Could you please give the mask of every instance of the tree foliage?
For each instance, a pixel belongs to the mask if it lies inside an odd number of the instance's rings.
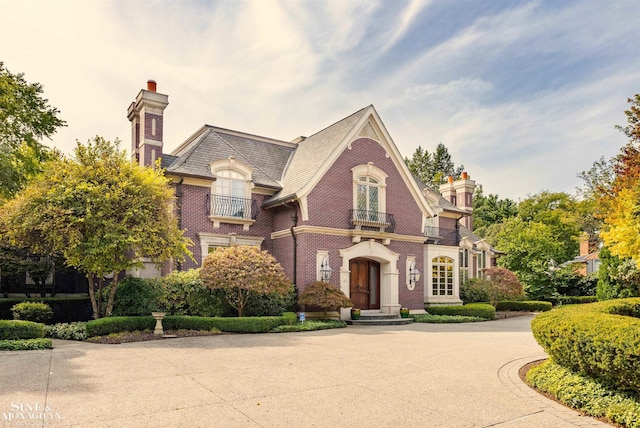
[[[444,183],[449,175],[458,178],[464,169],[463,165],[456,167],[453,162],[447,148],[440,142],[433,153],[431,153],[419,146],[413,154],[411,159],[405,156],[405,161],[411,173],[421,181],[438,191],[440,183]]]
[[[640,202],[640,94],[636,94],[634,98],[628,100],[630,107],[625,112],[628,124],[626,127],[616,126],[630,139],[613,161],[613,178],[607,186],[603,186],[600,196],[597,201],[598,211],[603,218],[604,224],[601,236],[605,244],[613,255],[623,258],[632,258],[640,267]]]
[[[161,171],[132,164],[118,147],[118,142],[112,143],[99,136],[85,145],[78,143],[73,158],[58,157],[47,164],[44,172],[5,206],[1,219],[13,244],[28,246],[37,254],[61,254],[67,264],[86,274],[95,317],[110,316],[112,309],[120,272],[130,269],[143,267],[143,256],[157,263],[172,259],[180,262],[189,253],[187,246],[191,243],[177,227],[177,221],[170,207],[174,199],[173,191]],[[103,280],[106,275],[113,275],[106,308],[102,309],[98,302],[102,301]]]
[[[27,181],[42,170],[42,162],[48,159],[49,151],[39,142],[44,138],[50,138],[59,126],[65,126],[65,122],[58,118],[59,111],[48,104],[48,100],[43,98],[43,86],[39,83],[28,83],[24,78],[24,74],[12,74],[0,61],[0,199],[9,198],[25,185]]]
[[[482,185],[477,185],[474,192],[473,199],[473,221],[474,233],[481,237],[485,236],[489,226],[500,223],[505,220],[517,215],[517,203],[509,199],[499,199],[498,195],[494,194],[484,195]]]
[[[338,308],[351,307],[352,303],[350,300],[338,287],[323,281],[316,281],[306,286],[298,300],[300,306],[323,310],[324,312]]]
[[[601,249],[599,256],[601,263],[598,273],[598,279],[596,296],[601,300],[632,297],[640,296],[640,270],[632,259],[626,258],[621,258],[611,253],[607,247]]]
[[[200,273],[204,285],[214,290],[218,289],[223,291],[229,304],[238,311],[238,316],[242,317],[244,308],[253,294],[287,293],[293,287],[290,281],[286,276],[282,267],[272,255],[253,246],[233,246],[224,248],[220,248],[208,255],[203,263]]]

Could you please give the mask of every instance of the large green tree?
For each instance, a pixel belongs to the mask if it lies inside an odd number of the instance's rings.
[[[141,167],[130,162],[124,152],[119,150],[117,141],[113,143],[97,137],[85,145],[78,143],[73,158],[58,157],[47,164],[43,173],[4,206],[0,221],[14,244],[26,246],[38,254],[61,254],[67,264],[85,273],[89,282],[89,290],[95,318],[110,316],[121,271],[143,266],[142,256],[158,263],[171,259],[178,261],[185,259],[190,242],[178,228],[171,206],[174,199],[173,191],[161,170]],[[105,276],[112,276],[110,291],[105,309],[100,306]]]
[[[485,237],[489,226],[500,223],[507,219],[517,215],[517,203],[507,198],[501,199],[495,194],[484,195],[482,185],[477,185],[474,192],[473,199],[473,221],[474,233],[481,237]]]
[[[413,154],[411,158],[405,157],[405,162],[414,176],[424,183],[429,185],[438,191],[440,183],[444,183],[449,175],[458,178],[464,169],[463,165],[456,167],[451,159],[451,156],[443,143],[439,143],[433,153],[429,153],[429,151],[419,146]]]
[[[58,118],[59,111],[48,104],[48,100],[43,97],[43,86],[38,83],[28,83],[24,78],[24,74],[12,74],[0,61],[0,201],[11,197],[35,175],[42,171],[42,164],[50,155],[49,150],[41,144],[42,139],[51,137],[56,131],[58,127],[66,125],[64,121]]]

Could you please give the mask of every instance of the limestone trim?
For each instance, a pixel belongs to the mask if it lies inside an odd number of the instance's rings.
[[[261,247],[264,237],[256,236],[250,236],[231,234],[216,234],[204,232],[197,233],[200,243],[202,263],[208,254],[209,247],[226,247],[236,245],[241,245]]]
[[[383,245],[371,240],[369,240],[338,251],[342,260],[340,271],[340,288],[346,295],[350,297],[350,260],[357,258],[364,258],[376,261],[380,264],[380,305],[382,313],[393,314],[399,313],[400,306],[399,301],[399,287],[398,282],[399,274],[397,266],[400,254],[393,252]],[[345,311],[341,315],[346,316]]]
[[[371,239],[379,239],[381,240],[418,243],[424,243],[425,239],[425,236],[402,235],[391,233],[372,231],[358,231],[350,229],[344,229],[305,225],[294,227],[296,235],[307,233],[312,234],[351,237],[360,237],[366,240]],[[285,229],[271,233],[271,239],[276,239],[287,238],[291,236],[291,232],[290,229]]]

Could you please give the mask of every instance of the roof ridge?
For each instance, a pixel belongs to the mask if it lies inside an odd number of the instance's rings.
[[[366,106],[351,114],[346,117],[343,118],[320,130],[306,138],[303,142],[318,134],[327,130],[338,124],[347,120],[367,109],[374,106],[371,104],[367,106]],[[356,123],[354,123],[349,130],[350,130],[354,127]]]
[[[195,138],[183,148],[185,150],[183,154],[179,154],[177,151],[175,155],[172,154],[172,156],[176,156],[176,158],[170,166],[171,170],[174,170],[184,164],[191,155],[197,148],[202,140],[207,136],[208,132],[203,132],[199,138]]]

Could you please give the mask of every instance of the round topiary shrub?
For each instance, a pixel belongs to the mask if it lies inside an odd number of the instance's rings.
[[[41,302],[33,302],[27,301],[16,304],[12,308],[13,318],[16,320],[30,321],[38,323],[47,323],[53,316],[53,312],[51,308],[48,304]]]

